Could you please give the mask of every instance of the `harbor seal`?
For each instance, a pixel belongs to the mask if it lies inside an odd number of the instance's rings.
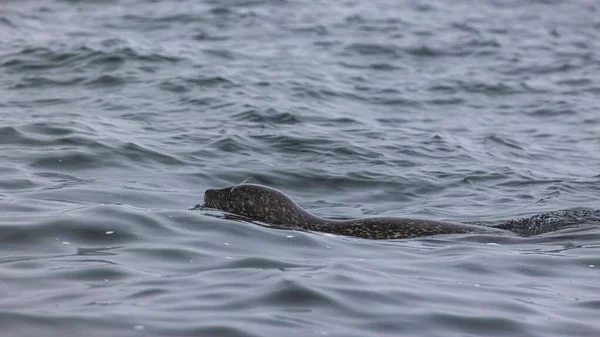
[[[219,210],[241,216],[254,221],[258,221],[278,227],[322,232],[346,236],[351,236],[369,239],[401,239],[446,234],[474,233],[489,234],[508,233],[505,230],[494,228],[456,223],[417,219],[386,217],[377,217],[361,219],[343,220],[335,220],[318,217],[306,211],[284,193],[270,187],[254,184],[242,184],[220,189],[207,189],[204,195],[205,207]]]

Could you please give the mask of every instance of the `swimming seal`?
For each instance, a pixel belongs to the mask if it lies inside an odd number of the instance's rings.
[[[314,231],[372,239],[401,239],[446,234],[474,233],[491,234],[508,233],[504,230],[488,227],[419,219],[381,217],[347,220],[335,220],[318,217],[306,211],[285,194],[273,188],[255,184],[243,184],[220,189],[207,189],[204,195],[205,207],[216,209],[279,227]]]

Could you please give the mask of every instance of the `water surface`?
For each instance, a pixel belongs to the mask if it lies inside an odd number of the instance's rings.
[[[12,336],[474,336],[600,336],[600,231],[596,217],[588,217],[554,232],[528,237],[464,235],[390,241],[375,241],[269,228],[221,218],[223,214],[187,210],[201,201],[205,189],[232,185],[246,179],[283,190],[309,211],[327,217],[401,216],[491,224],[553,212],[566,216],[595,210],[600,198],[600,102],[599,5],[594,1],[392,1],[297,1],[259,0],[197,1],[137,0],[81,1],[35,0],[2,2],[0,14],[0,328]]]

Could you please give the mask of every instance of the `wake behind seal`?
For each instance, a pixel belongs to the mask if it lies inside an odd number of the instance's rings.
[[[316,216],[306,211],[281,191],[269,187],[256,184],[242,184],[220,189],[209,189],[205,191],[204,197],[205,203],[204,207],[212,208],[244,217],[254,221],[259,221],[282,228],[306,230],[371,239],[402,239],[447,234],[504,234],[511,233],[501,229],[457,223],[418,219],[387,217],[377,217],[361,219],[343,220],[328,219]]]

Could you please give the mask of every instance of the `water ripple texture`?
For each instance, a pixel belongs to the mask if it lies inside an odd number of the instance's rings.
[[[568,336],[600,336],[600,217],[600,101],[600,6],[594,1],[419,1],[161,0],[118,0],[108,1],[38,0],[3,2],[0,6],[0,327],[5,335],[108,336]],[[266,227],[214,213],[188,210],[202,201],[203,190],[233,185],[247,179],[285,191],[311,213],[333,218],[400,216],[500,226],[523,236],[464,235],[377,241]]]

